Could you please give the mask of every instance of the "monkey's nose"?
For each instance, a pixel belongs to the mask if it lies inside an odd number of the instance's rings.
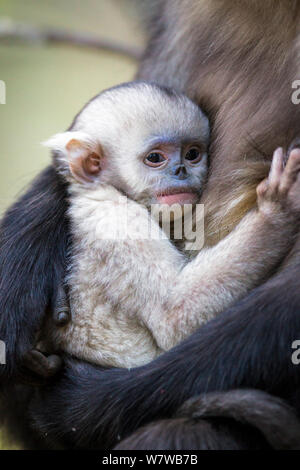
[[[174,176],[176,176],[176,178],[182,180],[187,178],[187,171],[184,165],[182,164],[175,168],[174,172]]]

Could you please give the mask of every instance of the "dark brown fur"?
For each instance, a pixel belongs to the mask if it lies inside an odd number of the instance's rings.
[[[163,15],[158,24],[156,20],[151,40],[139,73],[139,78],[150,79],[182,90],[204,107],[210,116],[213,127],[211,154],[211,173],[203,201],[206,205],[207,221],[207,244],[214,243],[231,230],[256,200],[255,187],[267,174],[272,153],[277,146],[287,147],[300,131],[300,107],[291,102],[293,81],[300,77],[299,57],[300,53],[300,2],[296,0],[269,0],[260,2],[255,0],[167,0]]]

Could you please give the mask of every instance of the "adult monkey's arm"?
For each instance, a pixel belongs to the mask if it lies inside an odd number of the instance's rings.
[[[203,392],[226,390],[240,387],[257,388],[290,400],[300,413],[300,403],[291,398],[300,385],[300,368],[292,363],[292,342],[300,336],[300,317],[299,313],[300,295],[299,265],[278,275],[256,290],[243,301],[205,326],[183,343],[142,368],[129,371],[120,369],[106,370],[75,361],[69,360],[64,375],[52,385],[37,394],[30,410],[38,429],[52,441],[70,447],[87,447],[110,448],[123,438],[142,425],[156,419],[171,417],[184,401]],[[281,286],[284,280],[285,284],[284,293]]]
[[[47,309],[55,313],[57,309],[57,293],[64,277],[67,256],[69,245],[69,235],[67,213],[68,202],[67,198],[66,185],[60,178],[52,167],[48,167],[36,179],[27,191],[6,213],[0,224],[0,340],[4,342],[6,347],[6,365],[0,365],[0,387],[10,379],[14,380],[20,373],[24,379],[23,367],[30,364],[40,368],[42,376],[51,375],[51,369],[56,370],[55,356],[48,364],[46,358],[41,357],[41,362],[37,353],[33,356],[27,355],[36,344],[36,335],[46,314]],[[30,376],[30,381],[35,378]]]

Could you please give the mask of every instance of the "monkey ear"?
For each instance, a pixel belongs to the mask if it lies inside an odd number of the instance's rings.
[[[101,171],[101,161],[103,157],[100,145],[95,143],[88,135],[82,132],[74,132],[76,131],[57,134],[44,143],[44,145],[51,148],[58,155],[54,157],[59,161],[60,165],[63,164],[65,169],[67,167],[74,178],[80,182],[93,182],[99,175]]]

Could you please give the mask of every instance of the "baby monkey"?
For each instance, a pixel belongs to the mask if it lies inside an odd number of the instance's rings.
[[[289,249],[291,236],[296,232],[300,213],[299,180],[300,150],[293,150],[284,169],[284,150],[275,150],[269,176],[257,188],[257,209],[253,209],[226,238],[213,247],[202,249],[191,259],[168,238],[150,210],[153,204],[176,205],[181,207],[187,204],[195,206],[199,200],[207,175],[208,162],[209,122],[198,106],[180,93],[152,84],[138,82],[118,86],[102,93],[88,103],[78,115],[69,131],[55,136],[48,141],[57,169],[69,183],[70,216],[73,241],[72,258],[67,277],[72,320],[62,328],[54,328],[47,321],[41,338],[46,349],[50,347],[56,351],[65,351],[76,357],[101,365],[131,368],[147,363],[185,338],[202,325],[230,306],[263,281],[278,264]],[[151,236],[146,238],[144,228],[150,226]],[[125,213],[127,222],[125,231],[121,222]]]

